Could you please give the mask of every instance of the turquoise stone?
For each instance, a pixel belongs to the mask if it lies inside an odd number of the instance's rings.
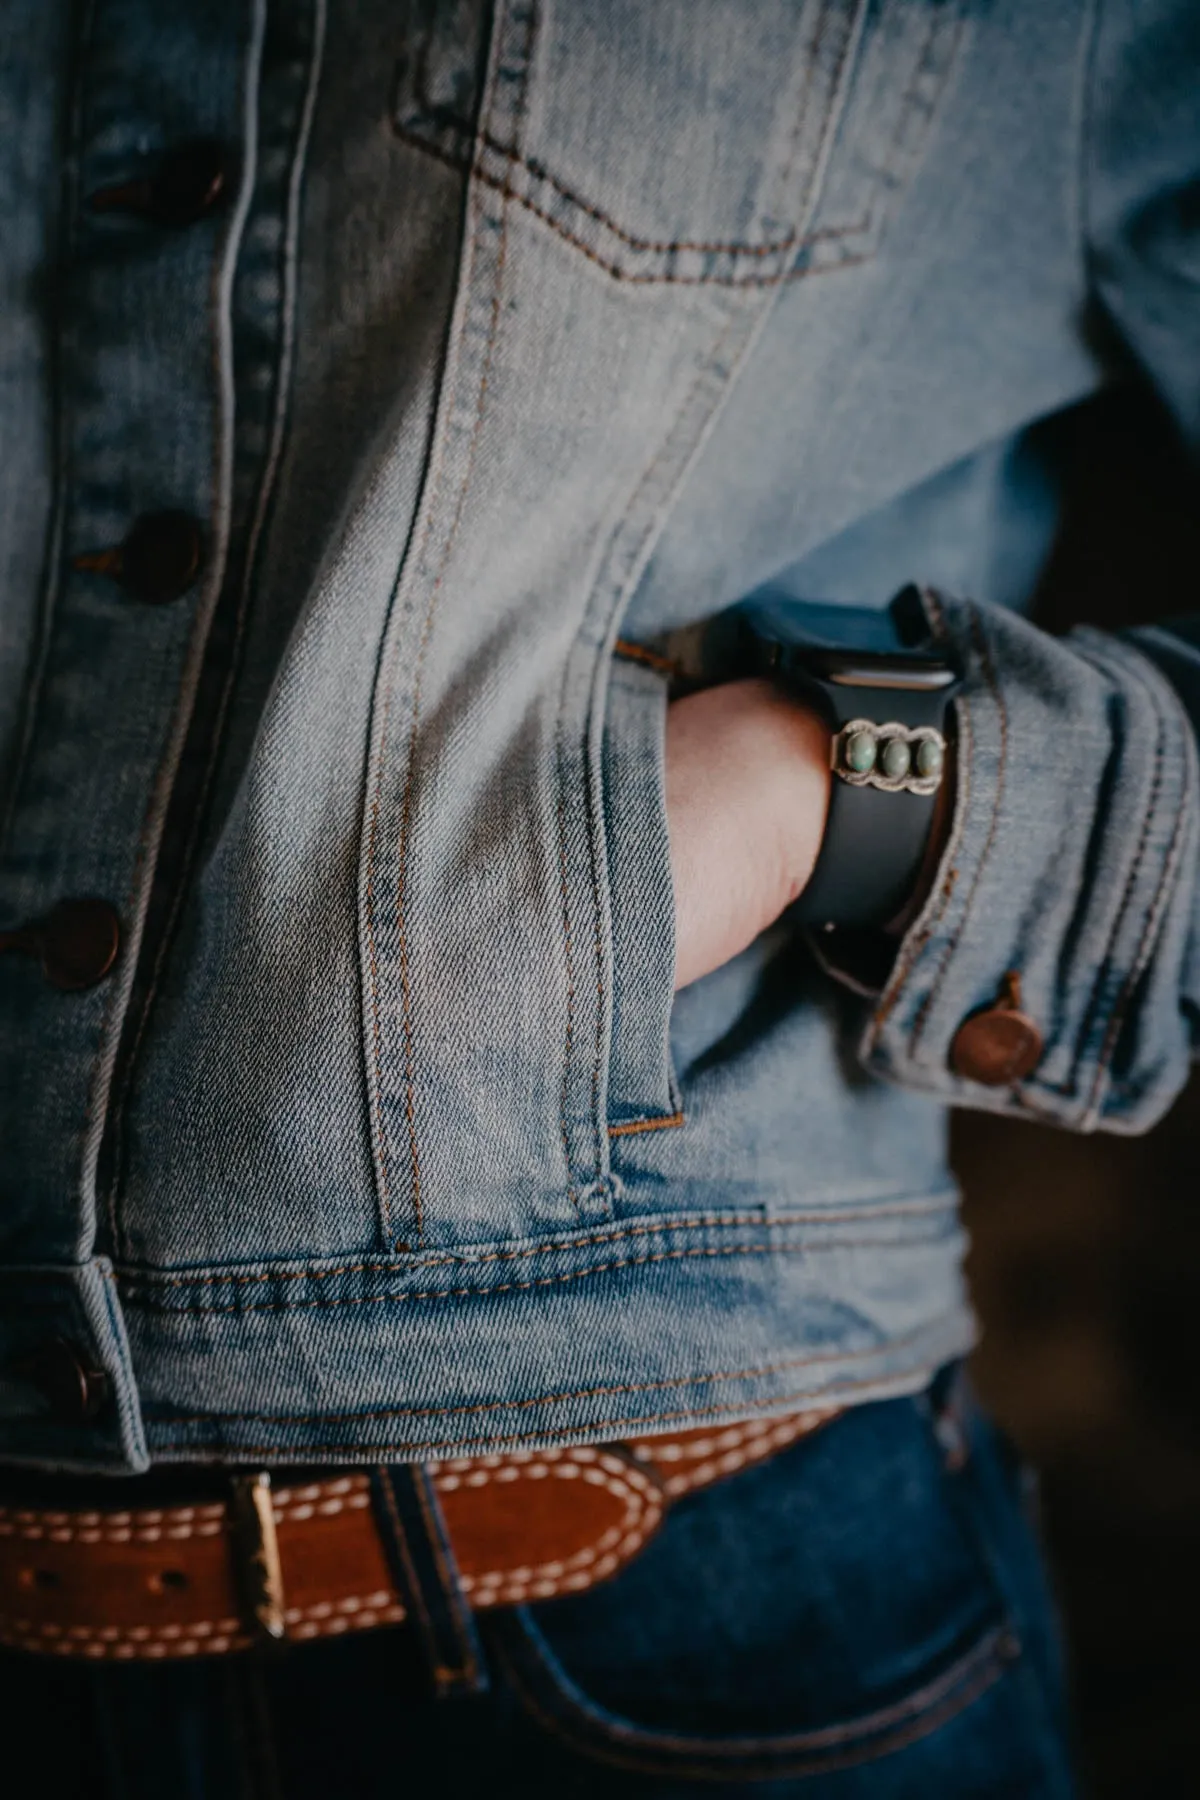
[[[859,774],[868,774],[874,766],[877,752],[877,743],[873,734],[865,730],[859,730],[852,733],[846,742],[844,752],[846,766],[853,772]]]
[[[911,758],[909,744],[904,739],[890,738],[883,749],[882,760],[883,773],[890,779],[897,780],[904,778],[909,772]]]
[[[917,750],[916,763],[917,772],[922,777],[933,778],[941,775],[944,763],[944,755],[942,745],[935,740],[926,738],[921,741]]]

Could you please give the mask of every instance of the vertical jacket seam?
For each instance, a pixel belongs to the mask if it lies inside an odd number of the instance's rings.
[[[415,1109],[415,1050],[409,953],[406,878],[424,674],[437,603],[464,513],[484,416],[493,354],[498,333],[501,292],[506,258],[508,221],[507,202],[501,197],[500,238],[492,284],[491,314],[478,390],[476,412],[453,518],[428,598],[415,659],[406,774],[398,839],[396,910],[405,1070],[405,1115],[412,1174],[413,1213],[417,1242],[424,1236],[423,1199]],[[388,1149],[379,1096],[383,1077],[378,1006],[378,969],[374,937],[373,894],[378,821],[391,701],[391,680],[385,683],[385,707],[373,800],[367,886],[367,916],[376,1084],[370,1095],[380,1156],[380,1196],[385,1232],[392,1231],[387,1172]],[[522,67],[527,73],[535,16],[532,7]],[[478,210],[467,235],[470,243],[479,234]],[[522,117],[527,96],[524,78],[517,106]],[[431,503],[426,535],[432,530],[435,504]],[[495,83],[488,104],[495,105]]]
[[[605,1001],[603,947],[600,935],[602,860],[606,862],[606,833],[589,796],[587,819],[596,936],[597,974],[596,1054],[593,1069],[593,1120],[597,1174],[602,1172],[609,1149],[609,1125],[600,1085],[604,1054]],[[865,9],[861,2],[851,9],[846,31],[828,80],[828,99],[819,126],[819,140],[797,210],[797,218],[803,217],[818,194],[848,60],[859,41]],[[674,447],[673,441],[698,392],[717,366],[722,350],[743,315],[736,307],[723,321],[710,351],[702,358],[673,423],[639,481],[624,513],[629,518]],[[816,26],[813,49],[808,59],[785,167],[789,179],[818,66],[821,37],[832,10],[832,0],[824,0]],[[678,486],[685,478],[691,458],[709,422],[738,376],[739,358],[722,376],[710,408],[680,452]],[[602,647],[595,668],[604,667],[599,658],[610,651],[637,580],[633,576],[620,587],[609,608]],[[636,571],[641,554],[662,520],[653,514],[646,526],[630,566]],[[668,492],[663,505],[668,508],[673,494]],[[782,182],[776,181],[776,191],[782,193]]]
[[[592,1113],[597,1175],[601,1173],[608,1148],[607,1107],[602,1112],[600,1079],[604,1054],[605,996],[602,941],[600,937],[602,857],[607,864],[607,836],[597,832],[590,795],[586,809],[596,942],[598,984],[595,1056],[592,1083]],[[732,331],[741,319],[741,311],[734,310],[722,323],[713,346],[703,358],[676,413],[673,424],[641,476],[624,512],[628,519],[673,448],[674,435],[718,359]],[[632,597],[622,586],[611,603],[605,638],[597,654],[596,669],[602,668],[607,645]],[[660,521],[653,515],[643,531],[634,559],[634,566]],[[732,377],[732,370],[724,376],[720,392],[724,394]],[[570,1145],[564,1109],[563,1125],[564,1143]],[[564,1080],[564,1103],[568,1092],[566,1076]],[[684,450],[685,467],[690,451]],[[565,812],[560,815],[560,831]],[[565,842],[561,849],[565,860]]]
[[[196,852],[218,764],[228,709],[239,666],[252,578],[282,456],[295,328],[296,247],[301,186],[324,52],[326,0],[313,0],[311,43],[306,85],[296,130],[286,194],[287,207],[282,265],[279,350],[271,434],[246,547],[227,672],[217,703],[206,768],[195,803],[192,826],[183,849],[183,868],[190,868]],[[181,875],[163,929],[126,1062],[114,1120],[115,1145],[109,1199],[110,1226],[114,1248],[125,1254],[129,1249],[120,1230],[118,1198],[122,1167],[123,1119],[138,1059],[185,897],[187,880]],[[136,893],[154,802],[152,797],[131,892]],[[235,228],[242,234],[253,202],[250,188],[246,188],[245,211]],[[252,77],[261,81],[261,36]]]
[[[578,1195],[574,1184],[568,1114],[571,1072],[574,1059],[574,1014],[576,991],[570,908],[569,876],[566,848],[566,773],[563,746],[564,722],[568,665],[565,661],[560,682],[556,726],[556,774],[558,791],[556,814],[565,979],[566,983],[565,1032],[562,1077],[560,1087],[560,1117],[559,1124],[568,1199],[575,1212],[579,1212]],[[597,919],[599,902],[594,890],[593,901]]]
[[[786,207],[787,189],[805,121],[819,55],[821,40],[832,9],[833,0],[823,0],[814,28],[802,87],[789,139],[786,158],[775,183],[775,192],[781,210]],[[792,232],[792,244],[781,245],[796,254],[801,240],[798,232]],[[840,61],[830,86],[832,108],[841,66]],[[797,216],[802,216],[807,206],[809,195],[807,189],[801,200]],[[854,37],[854,19],[852,14],[847,31],[846,45]],[[846,52],[845,45],[841,54],[843,60]]]

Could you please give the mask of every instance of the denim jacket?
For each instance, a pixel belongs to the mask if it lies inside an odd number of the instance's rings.
[[[1058,476],[1047,423],[1135,370],[1200,439],[1200,11],[1184,0],[264,0],[7,0],[0,22],[0,748],[5,776],[0,908],[0,1458],[37,1465],[130,1472],[157,1460],[400,1460],[587,1439],[912,1391],[972,1338],[945,1127],[950,1103],[1123,1132],[1149,1127],[1185,1081],[1200,990],[1196,908],[1197,770],[1188,706],[1200,665],[1147,564],[1146,634],[1051,639],[1021,618],[1054,528]],[[909,578],[938,591],[935,614],[963,663],[956,810],[938,879],[879,996],[848,992],[785,923],[677,998],[663,777],[664,637],[769,585],[796,600],[881,605]],[[1045,1050],[1027,1078],[995,1089],[952,1072],[953,1034],[1016,973]],[[87,938],[62,985],[55,907],[99,900],[121,940],[111,968]]]

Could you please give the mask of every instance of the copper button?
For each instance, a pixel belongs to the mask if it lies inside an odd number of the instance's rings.
[[[950,1066],[956,1074],[988,1087],[1008,1086],[1028,1076],[1037,1065],[1043,1050],[1042,1034],[1033,1020],[1007,998],[970,1016],[958,1028],[950,1048]]]
[[[166,153],[152,171],[95,191],[88,202],[93,211],[135,214],[166,228],[184,228],[208,216],[227,198],[230,186],[227,150],[217,139],[203,138],[180,144]]]
[[[103,1371],[94,1367],[79,1351],[63,1339],[52,1339],[23,1356],[16,1362],[13,1373],[39,1391],[56,1421],[69,1424],[83,1423],[97,1415],[104,1406],[108,1392],[108,1379]]]
[[[60,901],[48,914],[14,930],[0,932],[0,951],[17,951],[39,958],[45,978],[54,986],[65,991],[85,990],[100,981],[112,969],[120,949],[120,925],[117,913],[108,902],[91,896]]]

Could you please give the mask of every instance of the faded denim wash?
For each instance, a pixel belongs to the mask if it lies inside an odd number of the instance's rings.
[[[0,749],[6,776],[0,924],[40,917],[62,896],[100,895],[120,910],[124,947],[112,976],[84,993],[57,992],[25,956],[0,962],[0,1455],[38,1466],[134,1472],[157,1460],[427,1458],[908,1394],[972,1339],[945,1125],[950,1102],[1124,1132],[1150,1126],[1186,1079],[1198,996],[1196,751],[1161,639],[1049,638],[1021,619],[1056,520],[1055,418],[1121,379],[1151,380],[1193,443],[1200,432],[1200,14],[1191,0],[394,0],[328,8],[324,0],[8,0],[0,20],[0,632]],[[957,810],[938,882],[876,999],[840,987],[786,923],[675,1000],[659,639],[768,587],[793,599],[880,605],[915,578],[964,663]],[[229,206],[179,231],[88,204],[181,141],[211,135],[235,152]],[[180,601],[147,607],[77,559],[120,541],[138,516],[165,507],[193,513],[206,540],[201,577]],[[1015,969],[1047,1050],[1027,1081],[995,1091],[949,1072],[952,1033]],[[61,1335],[108,1373],[109,1402],[83,1423],[60,1423],[23,1372],[30,1349]],[[1172,610],[1147,558],[1146,625]]]

